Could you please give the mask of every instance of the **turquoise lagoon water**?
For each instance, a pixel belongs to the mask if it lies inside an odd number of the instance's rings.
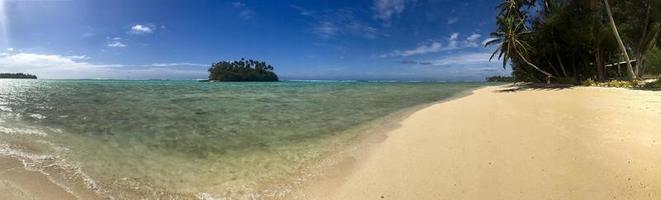
[[[278,197],[287,193],[291,184],[305,167],[352,141],[361,132],[348,130],[395,112],[417,105],[438,101],[483,85],[479,83],[415,83],[393,82],[292,82],[262,83],[202,83],[194,81],[111,81],[89,80],[0,80],[0,154],[19,158],[30,168],[48,173],[64,187],[74,187],[76,180],[99,194],[117,199],[160,198],[199,198],[222,197]]]

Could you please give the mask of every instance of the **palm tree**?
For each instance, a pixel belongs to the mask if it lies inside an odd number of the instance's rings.
[[[611,28],[615,36],[621,50],[626,60],[628,76],[628,79],[633,80],[637,78],[630,61],[630,58],[618,31],[616,24],[614,20],[610,6],[608,0],[603,0],[608,17],[610,22]]]
[[[510,16],[498,16],[498,21],[499,27],[497,31],[490,34],[494,38],[485,44],[486,47],[494,45],[498,45],[498,46],[490,58],[490,62],[498,53],[498,58],[503,60],[503,68],[505,68],[508,62],[513,59],[519,59],[543,74],[547,76],[547,83],[549,83],[551,78],[556,78],[551,74],[541,69],[529,61],[526,57],[530,45],[522,38],[527,34],[531,32],[525,30],[524,25],[522,20],[517,20]]]

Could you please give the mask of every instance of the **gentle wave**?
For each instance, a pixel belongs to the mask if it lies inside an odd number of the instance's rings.
[[[208,199],[264,197],[282,199],[309,175],[302,171],[353,140],[359,133],[348,130],[405,108],[441,100],[463,91],[482,86],[475,83],[452,84],[427,82],[421,83],[410,83],[395,81],[370,82],[350,80],[338,81],[289,81],[273,83],[204,83],[190,81],[37,80],[33,81],[4,81],[0,88],[0,138],[4,146],[0,147],[0,156],[8,156],[23,160],[25,165],[45,173],[54,173],[50,177],[68,177],[81,183],[98,194],[122,199],[163,198],[195,198]],[[76,183],[56,178],[59,182],[71,189]]]

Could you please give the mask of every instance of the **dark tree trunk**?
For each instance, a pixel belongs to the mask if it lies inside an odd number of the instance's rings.
[[[604,59],[604,54],[603,50],[599,47],[597,47],[595,51],[595,61],[594,63],[597,70],[597,75],[598,81],[602,81],[602,82],[606,80],[605,70]]]

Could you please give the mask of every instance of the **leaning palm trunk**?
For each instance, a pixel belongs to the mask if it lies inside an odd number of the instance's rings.
[[[542,73],[547,76],[547,80],[546,78],[547,84],[550,84],[550,78],[556,78],[556,77],[549,73],[541,69],[527,60],[521,53],[520,51],[516,51],[520,58],[526,63],[538,71]]]
[[[636,75],[631,64],[629,56],[622,40],[617,29],[612,13],[608,0],[603,0],[610,22],[610,24],[615,36],[621,50],[626,60],[628,76],[628,80],[632,80],[636,79]]]

